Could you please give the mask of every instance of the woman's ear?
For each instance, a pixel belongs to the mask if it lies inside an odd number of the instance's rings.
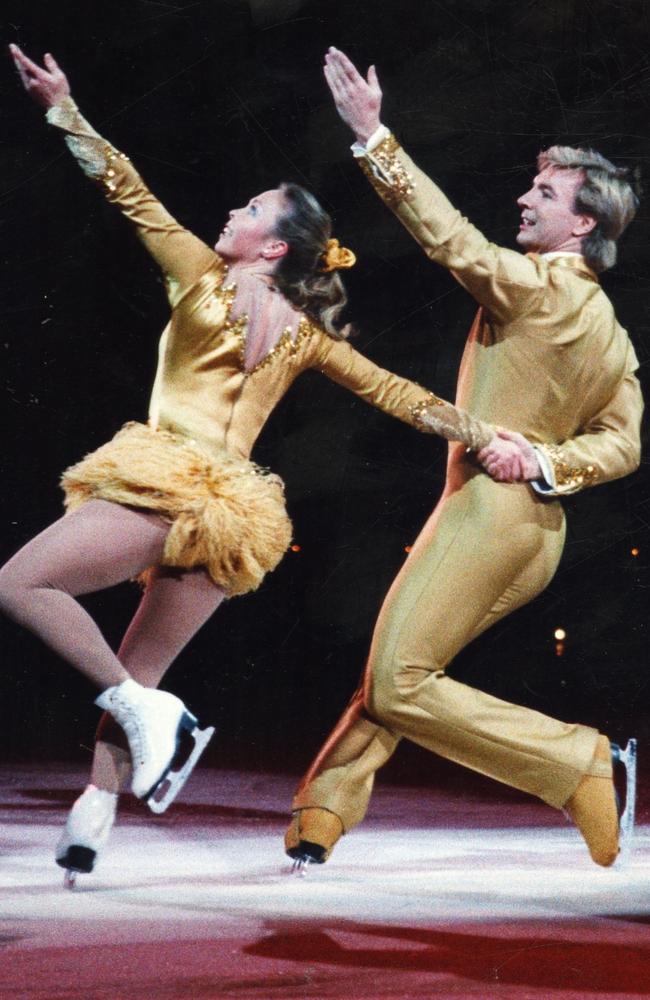
[[[264,246],[261,251],[261,256],[268,260],[278,259],[286,255],[289,248],[288,244],[285,240],[274,239]]]

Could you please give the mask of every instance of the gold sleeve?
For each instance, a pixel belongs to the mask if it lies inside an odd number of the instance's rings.
[[[405,152],[392,134],[388,134],[377,146],[357,157],[358,163],[375,190],[420,245],[428,257],[450,270],[458,281],[498,320],[505,321],[532,308],[547,289],[546,273],[534,258],[493,244],[454,207],[435,183],[420,170]]]
[[[68,97],[47,111],[47,119],[50,124],[64,132],[66,144],[86,175],[97,181],[102,187],[108,200],[118,206],[123,214],[134,224],[137,234],[168,279],[168,293],[173,307],[183,291],[204,274],[208,268],[222,261],[212,249],[178,223],[148,189],[126,155],[118,151],[106,140],[101,137],[83,117],[72,98]]]
[[[426,433],[436,434],[448,440],[461,442],[474,451],[478,451],[491,440],[495,432],[490,425],[478,420],[415,383],[382,369],[359,353],[346,341],[338,341],[321,332],[312,366],[337,383],[353,392],[368,403]]]
[[[588,487],[628,475],[639,467],[641,453],[640,427],[644,404],[639,382],[634,372],[628,372],[621,382],[615,394],[608,404],[590,420],[582,433],[558,445],[540,444],[535,445],[549,488],[538,491],[551,496],[567,495]]]

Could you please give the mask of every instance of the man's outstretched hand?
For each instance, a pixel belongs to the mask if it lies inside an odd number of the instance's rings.
[[[519,433],[503,430],[499,430],[495,436],[477,455],[478,460],[493,479],[500,482],[511,482],[528,481],[540,478],[542,474],[538,459],[533,447],[527,439]]]
[[[338,113],[344,122],[351,128],[359,142],[364,146],[379,126],[382,95],[374,65],[370,67],[365,80],[344,53],[331,46],[325,56],[324,73],[334,99]]]
[[[50,53],[44,56],[44,67],[39,66],[27,57],[17,45],[11,44],[9,48],[24,88],[36,102],[49,109],[71,93],[67,78]]]

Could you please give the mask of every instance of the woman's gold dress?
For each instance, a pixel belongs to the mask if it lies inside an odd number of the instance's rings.
[[[163,556],[164,565],[187,568],[205,565],[215,583],[234,596],[258,587],[265,573],[277,566],[291,539],[291,525],[285,509],[282,480],[249,461],[250,452],[271,411],[300,373],[314,368],[383,411],[425,431],[440,433],[477,450],[491,438],[493,430],[413,383],[380,368],[357,352],[347,341],[334,339],[304,313],[274,339],[274,346],[253,364],[247,351],[250,322],[248,315],[231,316],[237,288],[230,281],[223,258],[176,222],[147,188],[127,157],[101,138],[81,116],[72,99],[67,98],[48,112],[48,121],[65,132],[68,145],[86,173],[100,182],[107,196],[135,226],[138,235],[164,272],[172,316],[160,339],[158,366],[150,402],[148,424],[129,423],[110,441],[64,472],[62,480],[68,511],[93,497],[162,513],[172,521]]]

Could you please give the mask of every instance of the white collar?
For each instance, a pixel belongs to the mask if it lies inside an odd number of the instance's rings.
[[[539,256],[543,259],[550,260],[555,259],[561,257],[578,257],[582,259],[583,255],[577,252],[571,251],[564,251],[561,250],[557,251],[553,251],[544,253]]]

